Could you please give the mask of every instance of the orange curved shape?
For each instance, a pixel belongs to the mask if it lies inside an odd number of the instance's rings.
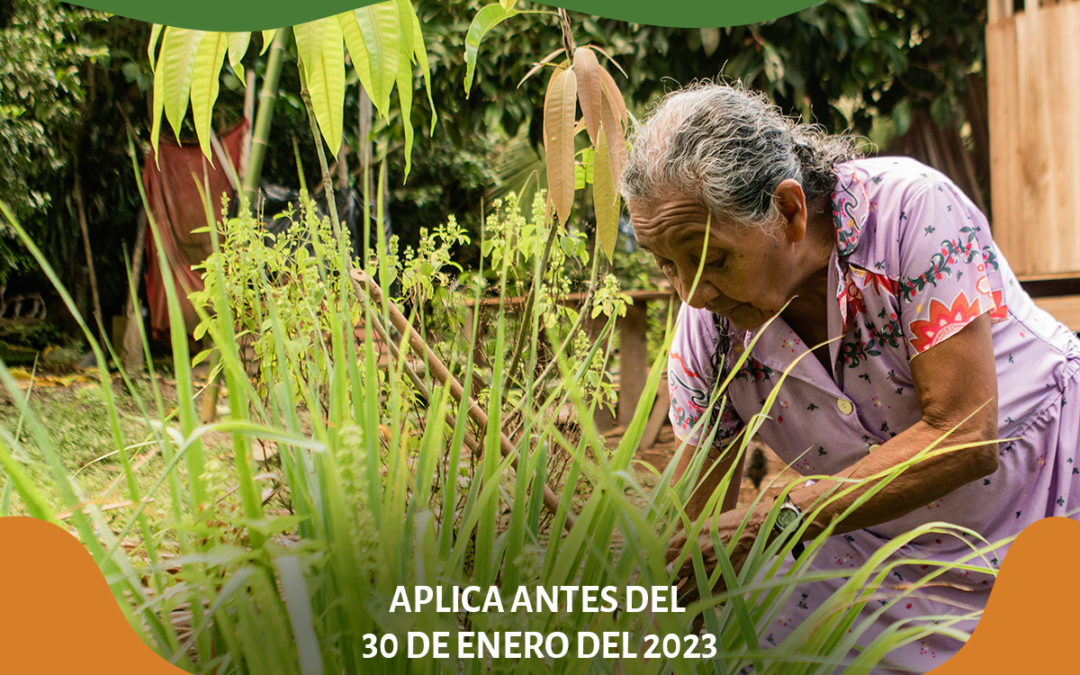
[[[1075,651],[1080,630],[1077,612],[1080,607],[1080,522],[1066,518],[1056,517],[1038,521],[1027,527],[1012,544],[1003,563],[982,618],[966,645],[946,663],[932,671],[933,675],[959,675],[973,673],[1053,673],[1077,672],[1078,666]]]
[[[2,650],[1,670],[6,673],[24,673],[181,675],[186,672],[165,661],[142,642],[128,624],[92,557],[75,538],[57,526],[30,517],[0,517],[0,540],[6,543],[0,558],[0,643]],[[1075,577],[1080,559],[1080,522],[1064,518],[1052,518],[1039,521],[1025,529],[1013,544],[1003,564],[983,617],[968,643],[955,657],[932,671],[933,675],[1009,672],[1071,672],[1076,667],[1077,609],[1080,605],[1080,585]]]
[[[27,517],[0,517],[0,540],[3,544],[0,564],[0,673],[81,675],[130,673],[142,675],[184,675],[184,671],[168,662],[150,649],[131,628],[111,592],[104,577],[89,553],[77,539],[59,527],[43,521]]]

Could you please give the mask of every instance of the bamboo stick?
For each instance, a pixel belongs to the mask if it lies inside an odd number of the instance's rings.
[[[452,396],[459,402],[467,401],[467,413],[474,422],[483,427],[488,425],[488,415],[472,398],[467,395],[460,383],[428,345],[408,320],[393,303],[387,302],[390,323],[401,333],[407,335],[410,348],[424,359],[429,371],[440,384],[449,385]],[[361,269],[354,269],[351,275],[353,279],[375,304],[381,304],[383,295],[381,287]],[[549,486],[544,485],[543,504],[553,515],[558,512],[560,504],[559,498]],[[516,451],[514,445],[500,429],[499,437],[501,456],[512,456]],[[564,527],[569,531],[572,527],[576,519],[573,514],[567,511]],[[516,470],[518,463],[515,457],[511,463]]]
[[[259,95],[259,105],[253,129],[249,162],[243,178],[243,196],[249,209],[255,209],[255,200],[261,176],[262,167],[268,145],[275,103],[278,95],[278,86],[284,54],[291,29],[286,27],[277,30],[271,46],[262,88]]]

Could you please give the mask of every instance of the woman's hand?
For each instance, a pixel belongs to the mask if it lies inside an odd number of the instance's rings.
[[[719,555],[725,555],[737,573],[741,569],[766,519],[769,510],[760,502],[758,507],[748,513],[745,508],[729,510],[717,515],[703,527],[697,538],[697,544],[700,549],[706,573],[711,575],[716,568]],[[679,590],[679,604],[683,607],[700,597],[694,566],[694,557],[692,553],[687,556],[677,571],[676,584]],[[687,541],[685,533],[679,533],[670,540],[666,559],[669,565],[675,563],[684,552]],[[718,552],[714,546],[714,534],[725,546],[734,541],[734,546],[725,552]],[[722,577],[710,591],[724,588]],[[747,522],[743,527],[744,518]]]

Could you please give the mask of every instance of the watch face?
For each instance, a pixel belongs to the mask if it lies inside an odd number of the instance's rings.
[[[777,527],[781,529],[785,529],[797,522],[799,515],[794,509],[788,508],[781,508],[777,516],[776,523]]]

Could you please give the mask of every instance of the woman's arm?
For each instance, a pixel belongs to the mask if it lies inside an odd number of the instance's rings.
[[[718,459],[715,458],[716,449],[712,449],[707,458],[699,481],[686,505],[686,514],[694,521],[700,515],[709,499],[719,486],[723,477],[727,474],[735,460],[736,454],[734,447]],[[722,512],[730,511],[737,505],[742,479],[742,472],[744,463],[741,456],[722,501]],[[680,480],[701,448],[687,445],[676,467],[672,481],[673,485]]]
[[[997,471],[999,446],[991,441],[997,438],[997,379],[989,316],[983,314],[954,335],[911,360],[912,374],[921,413],[921,420],[837,476],[846,479],[861,479],[876,475],[913,458],[955,428],[949,436],[935,447],[941,448],[968,443],[984,443],[977,446],[948,452],[918,461],[897,476],[837,525],[836,533],[860,529],[897,518],[948,494],[966,483]],[[813,538],[875,484],[871,481],[826,505],[804,533],[803,538]],[[807,512],[838,487],[836,481],[822,480],[809,486],[794,488],[789,495],[793,502]],[[763,522],[771,504],[764,504],[752,518]]]
[[[839,479],[861,479],[880,474],[915,457],[956,427],[937,448],[973,443],[983,444],[924,458],[903,471],[835,526],[837,534],[893,520],[937,499],[971,481],[996,471],[998,462],[997,429],[997,381],[989,317],[984,314],[950,337],[912,360],[912,372],[922,419],[835,477]],[[707,567],[716,563],[711,539],[715,531],[724,542],[739,537],[730,551],[731,563],[738,571],[767,519],[772,503],[763,499],[753,511],[732,510],[716,515],[713,529],[707,528],[698,536]],[[802,535],[803,540],[814,538],[876,483],[871,480],[840,497],[833,497]],[[826,479],[790,491],[791,500],[808,514],[844,484]],[[667,555],[672,561],[682,553],[684,537],[676,535]],[[709,496],[704,480],[694,500],[700,510]],[[692,559],[686,560],[680,574],[685,577],[693,577]],[[731,490],[725,497],[725,509],[734,504]]]

